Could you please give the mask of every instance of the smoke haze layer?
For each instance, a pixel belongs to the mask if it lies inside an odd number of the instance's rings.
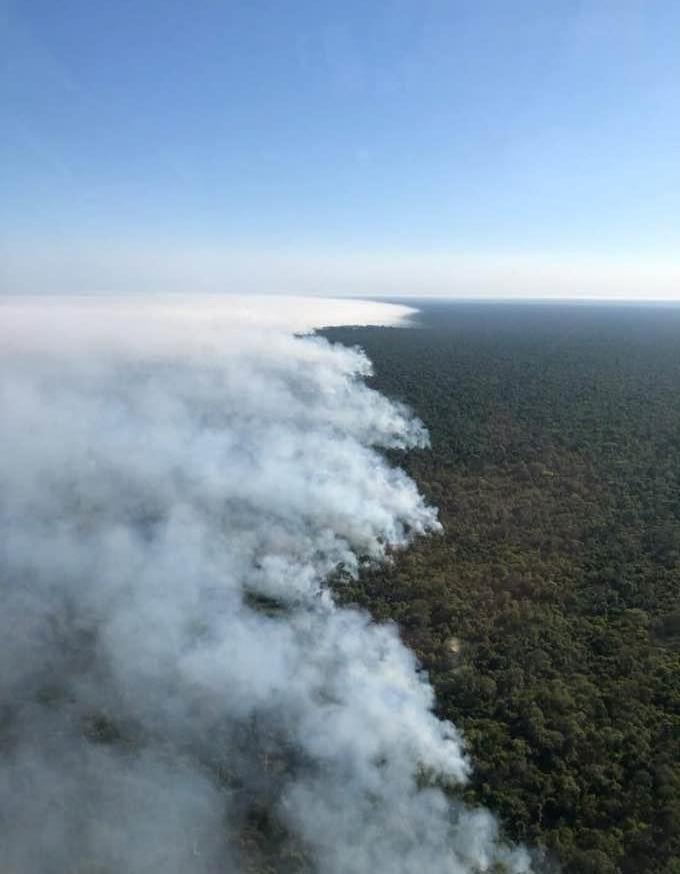
[[[374,623],[362,612],[336,606],[323,581],[340,566],[349,573],[439,526],[434,512],[405,473],[388,465],[379,450],[427,445],[425,429],[409,412],[364,385],[371,366],[361,352],[296,334],[318,325],[400,321],[407,309],[361,302],[221,299],[5,300],[0,305],[0,562],[3,604],[0,631],[0,869],[21,874],[182,872],[311,871],[321,874],[366,874],[377,871],[447,874],[489,870],[500,859],[514,872],[529,871],[526,853],[500,845],[493,817],[453,802],[444,787],[465,781],[469,769],[455,727],[433,716],[433,692],[393,627]]]

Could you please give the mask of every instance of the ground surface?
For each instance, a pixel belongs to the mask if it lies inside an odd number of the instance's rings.
[[[433,449],[396,457],[439,509],[445,532],[396,557],[393,567],[374,571],[342,589],[342,597],[368,607],[377,618],[396,620],[434,682],[440,712],[463,729],[477,769],[467,795],[497,811],[513,838],[547,846],[560,857],[568,874],[677,874],[680,870],[680,323],[680,308],[430,303],[423,306],[416,327],[331,329],[328,338],[364,348],[375,365],[374,387],[409,404],[429,427]]]

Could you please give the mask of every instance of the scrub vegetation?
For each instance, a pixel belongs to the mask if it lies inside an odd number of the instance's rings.
[[[462,728],[475,769],[466,797],[498,814],[512,839],[545,847],[561,861],[565,874],[672,874],[680,870],[680,309],[669,307],[422,302],[414,328],[335,328],[323,332],[329,339],[363,347],[374,364],[373,387],[411,406],[430,431],[432,448],[394,456],[439,510],[445,533],[421,540],[386,567],[374,568],[338,587],[341,599],[367,607],[376,619],[395,621],[435,686],[439,713]]]

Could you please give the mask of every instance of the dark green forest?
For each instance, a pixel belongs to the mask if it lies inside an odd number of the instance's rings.
[[[367,607],[378,620],[395,620],[435,686],[439,712],[463,730],[475,768],[465,797],[497,812],[511,838],[547,848],[569,874],[678,874],[680,868],[680,308],[606,305],[422,303],[412,328],[343,328],[323,331],[329,339],[362,347],[374,363],[373,386],[410,406],[430,430],[432,449],[394,455],[439,510],[445,533],[419,541],[383,568],[369,570],[338,588],[341,599]]]

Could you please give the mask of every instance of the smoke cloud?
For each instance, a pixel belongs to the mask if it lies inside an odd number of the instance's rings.
[[[456,729],[433,715],[433,692],[393,627],[372,622],[364,612],[336,606],[323,581],[340,566],[353,575],[364,561],[384,561],[387,552],[439,527],[436,517],[405,473],[388,465],[379,449],[425,446],[428,435],[408,411],[365,386],[370,364],[362,353],[301,334],[317,325],[399,321],[407,309],[363,302],[231,299],[83,300],[5,299],[0,305],[0,736],[0,869],[13,874],[105,874],[255,872],[450,874],[490,870],[499,860],[517,874],[531,870],[526,852],[502,845],[492,815],[460,805],[446,788],[464,782],[470,770]]]

